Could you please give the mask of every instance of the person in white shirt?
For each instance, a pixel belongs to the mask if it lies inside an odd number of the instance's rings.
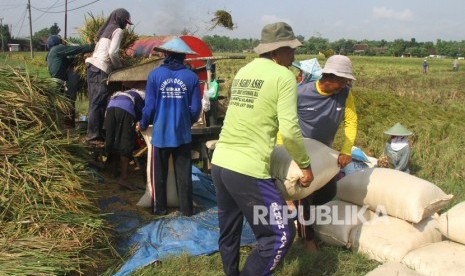
[[[109,95],[106,80],[111,72],[123,66],[119,54],[120,46],[123,36],[123,31],[128,24],[133,25],[131,21],[129,12],[123,8],[119,8],[112,12],[104,24],[99,30],[95,38],[96,46],[92,56],[86,59],[88,94],[89,101],[88,114],[88,126],[87,130],[86,141],[90,143],[98,143],[104,141],[103,127],[104,115]]]

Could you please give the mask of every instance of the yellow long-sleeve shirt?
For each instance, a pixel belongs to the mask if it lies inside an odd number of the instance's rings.
[[[355,105],[355,101],[353,95],[348,91],[346,91],[347,97],[345,101],[343,122],[344,132],[344,141],[340,152],[344,154],[350,155],[352,147],[354,144],[357,132],[358,120]],[[318,112],[318,99],[325,100],[334,94],[326,93],[320,89],[318,82],[312,84],[305,84],[306,87],[299,87],[299,99],[298,108],[299,120],[304,120],[308,119],[307,112]],[[328,120],[328,117],[318,117],[317,113],[312,113],[310,119],[314,121],[315,119],[321,121]],[[310,93],[310,90],[318,93],[321,97],[314,97],[310,100],[306,98],[306,94]],[[281,136],[278,132],[277,144],[283,143]],[[300,122],[301,127],[306,124]],[[322,129],[326,123],[322,123]],[[318,137],[309,137],[312,138],[316,138],[318,141]],[[332,136],[331,140],[335,138]]]

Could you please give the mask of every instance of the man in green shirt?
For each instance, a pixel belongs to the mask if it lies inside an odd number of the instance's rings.
[[[308,186],[313,179],[309,156],[304,146],[297,118],[297,84],[294,74],[287,68],[293,63],[295,48],[302,45],[295,37],[291,27],[287,23],[279,22],[264,26],[260,43],[254,50],[260,56],[239,70],[233,81],[231,89],[231,97],[224,123],[213,157],[212,177],[217,193],[218,211],[220,231],[219,246],[225,275],[239,275],[239,255],[240,239],[244,216],[251,227],[257,239],[258,245],[249,256],[242,272],[245,275],[270,275],[280,263],[290,247],[295,236],[295,226],[287,211],[285,202],[269,173],[271,153],[274,147],[278,130],[281,134],[284,145],[289,153],[302,170],[304,176],[300,180],[302,186]]]
[[[79,45],[75,46],[65,45],[60,36],[56,35],[52,35],[48,37],[46,46],[48,51],[46,59],[50,76],[60,83],[66,96],[71,102],[70,110],[68,114],[65,114],[64,123],[66,129],[74,128],[75,124],[75,103],[77,95],[77,86],[78,84],[76,80],[77,76],[72,65],[74,57],[79,54],[88,53],[93,51],[95,45]]]

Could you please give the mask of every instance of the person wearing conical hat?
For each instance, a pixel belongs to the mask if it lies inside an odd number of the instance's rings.
[[[138,130],[145,130],[151,123],[153,127],[151,143],[153,149],[152,154],[152,187],[155,194],[153,198],[153,213],[157,215],[163,215],[167,213],[167,192],[168,163],[171,156],[174,162],[174,168],[178,193],[180,213],[185,216],[191,216],[193,212],[192,188],[191,145],[192,141],[191,126],[197,121],[201,111],[201,99],[199,78],[192,70],[188,69],[184,63],[187,54],[196,54],[180,37],[174,37],[154,49],[163,53],[165,57],[163,63],[149,73],[146,86],[146,98],[141,120],[137,126]]]
[[[385,155],[387,156],[391,165],[393,169],[399,170],[410,174],[409,163],[411,155],[411,150],[409,144],[408,137],[414,134],[399,123],[397,123],[383,133],[390,136],[389,140],[386,144],[384,150]]]

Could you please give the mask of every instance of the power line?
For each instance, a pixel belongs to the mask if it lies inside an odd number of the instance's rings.
[[[59,0],[58,0],[53,4],[51,5],[47,8],[37,8],[31,5],[30,4],[31,9],[33,9],[40,12],[41,13],[38,17],[34,18],[33,22],[35,22],[40,19],[46,14],[59,13],[63,14],[63,13],[80,9],[100,1],[102,0],[95,0],[72,9],[64,10],[59,12],[55,11],[50,11],[51,9],[55,9],[63,6],[66,5],[62,3],[58,3]],[[22,30],[29,8],[27,3],[25,8],[24,11],[14,26],[16,26],[20,25],[19,29],[18,29],[16,37],[18,37]],[[0,8],[2,6],[9,7],[1,10],[9,9],[7,8],[12,9],[15,5],[0,4]],[[69,0],[68,3],[70,3],[78,1],[79,0]],[[25,5],[24,4],[17,4],[16,7],[20,7]]]
[[[64,13],[67,11],[49,11],[50,8],[49,8],[46,10],[40,9],[35,7],[31,7],[34,9],[41,12],[46,13]],[[96,0],[94,1],[72,9],[69,9],[68,12],[71,11],[77,10],[90,5],[97,2],[102,1],[100,0]],[[59,5],[59,6],[52,7],[55,8],[63,5]]]
[[[48,7],[46,11],[45,11],[34,20],[33,22],[36,22],[38,20],[47,13],[47,11],[55,7],[53,6],[58,3],[60,0],[56,0],[55,3],[54,3],[49,7]]]
[[[19,33],[21,32],[23,25],[24,22],[26,17],[26,14],[28,10],[27,6],[22,16],[22,19],[20,27],[18,32],[17,33],[16,37],[19,37]],[[18,22],[19,24],[19,21]]]
[[[66,2],[65,4],[61,4],[54,6],[56,8],[66,6]],[[68,4],[74,2],[79,0],[71,0],[73,1],[68,1]],[[39,9],[38,7],[37,9]]]

